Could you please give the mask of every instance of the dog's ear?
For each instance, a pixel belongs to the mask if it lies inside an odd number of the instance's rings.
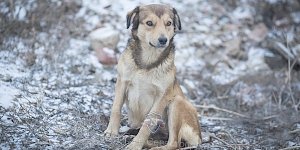
[[[133,26],[132,29],[136,29],[138,28],[139,20],[139,7],[137,7],[128,13],[126,18],[127,20],[127,30],[130,26],[132,22]]]
[[[180,18],[175,8],[173,8],[173,10],[174,16],[173,21],[175,25],[175,30],[177,26],[178,30],[181,30],[181,23]]]

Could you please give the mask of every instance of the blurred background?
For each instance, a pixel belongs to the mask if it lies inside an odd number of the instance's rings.
[[[126,13],[141,4],[160,3],[169,4],[177,9],[182,23],[182,30],[175,36],[177,77],[184,92],[197,108],[199,113],[199,119],[206,142],[200,146],[204,148],[235,149],[263,149],[300,148],[300,143],[300,38],[300,0],[294,0],[185,0],[140,1],[134,0],[67,0],[63,1],[55,0],[2,0],[0,6],[0,149],[122,149],[133,136],[121,136],[114,139],[106,139],[101,135],[107,125],[114,94],[114,86],[116,79],[116,71],[115,67],[118,57],[126,46],[127,41],[131,34],[130,29],[126,29]],[[126,107],[124,113],[121,124],[121,133],[127,129]]]

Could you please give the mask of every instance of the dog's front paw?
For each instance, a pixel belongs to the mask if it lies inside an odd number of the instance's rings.
[[[114,137],[118,135],[118,131],[117,130],[113,130],[113,129],[109,127],[104,131],[104,135],[107,137]]]
[[[129,145],[127,145],[125,149],[128,150],[141,150],[143,146],[143,144],[140,144],[136,142],[132,141]]]

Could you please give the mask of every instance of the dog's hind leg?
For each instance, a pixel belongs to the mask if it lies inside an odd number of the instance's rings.
[[[180,96],[176,96],[168,108],[168,121],[169,133],[169,137],[167,145],[160,147],[152,148],[152,150],[165,149],[174,149],[179,148],[182,144],[180,139],[184,139],[189,145],[196,146],[200,144],[201,144],[201,135],[198,120],[197,113],[194,107],[186,100],[182,97]]]

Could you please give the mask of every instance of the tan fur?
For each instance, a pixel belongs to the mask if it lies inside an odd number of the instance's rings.
[[[181,139],[186,140],[189,144],[194,145],[201,144],[201,138],[200,127],[198,122],[197,111],[185,97],[176,79],[176,69],[174,63],[174,49],[173,38],[175,35],[175,30],[181,30],[181,25],[179,17],[175,9],[166,5],[152,4],[153,5],[139,6],[127,14],[127,28],[132,24],[132,39],[129,40],[127,47],[120,57],[117,67],[118,75],[117,81],[115,89],[116,95],[114,100],[109,124],[105,132],[106,135],[117,135],[119,130],[120,122],[121,108],[125,102],[128,108],[128,117],[130,128],[140,128],[140,131],[130,144],[125,149],[142,149],[148,139],[150,132],[148,124],[144,122],[147,116],[151,118],[153,114],[160,115],[168,119],[169,140],[166,146],[154,148],[152,149],[176,149],[180,144]],[[158,40],[162,37],[166,39],[165,44]],[[148,21],[151,21],[150,26]]]

